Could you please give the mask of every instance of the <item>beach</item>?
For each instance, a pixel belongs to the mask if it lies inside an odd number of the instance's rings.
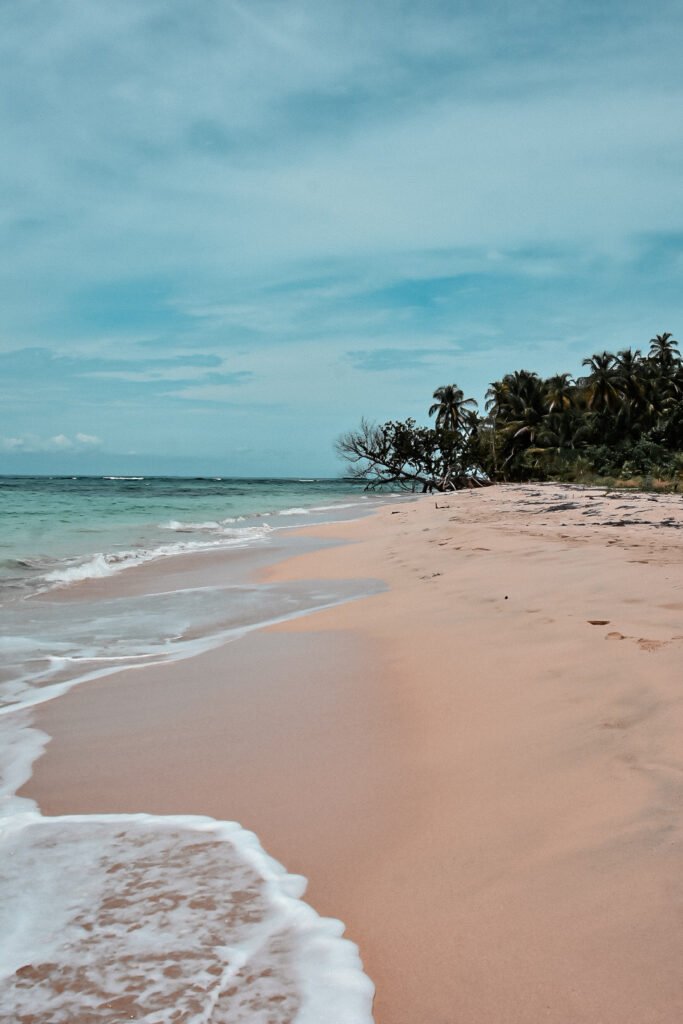
[[[306,552],[256,568],[257,584],[299,587],[304,581],[377,580],[376,592],[274,624],[186,658],[85,682],[34,709],[34,725],[51,738],[20,795],[35,800],[44,815],[132,814],[209,816],[254,831],[267,854],[309,881],[305,899],[321,916],[342,920],[376,989],[373,1016],[377,1024],[455,1023],[672,1024],[683,1019],[683,744],[683,508],[679,497],[532,484],[495,487],[378,506],[369,517],[308,528]],[[126,590],[126,572],[115,583]]]

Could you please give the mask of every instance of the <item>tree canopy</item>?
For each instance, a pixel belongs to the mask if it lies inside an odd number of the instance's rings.
[[[376,425],[363,420],[359,429],[345,433],[338,439],[336,447],[339,454],[350,463],[352,476],[365,480],[369,487],[394,486],[403,487],[407,486],[424,491],[446,491],[474,485],[481,479],[469,456],[473,438],[472,428],[463,428],[458,431],[438,427],[434,428],[418,426],[413,418],[405,421],[390,421],[381,425]]]
[[[683,474],[683,364],[677,342],[669,332],[652,337],[647,356],[628,348],[613,353],[603,350],[584,359],[585,375],[575,378],[563,371],[546,378],[525,369],[510,372],[488,386],[484,415],[478,413],[478,403],[454,383],[436,388],[428,415],[436,419],[433,427],[420,426],[412,419],[376,425],[364,420],[358,430],[346,432],[337,442],[337,451],[350,464],[352,473],[370,487],[393,486],[442,491],[494,481],[569,476],[579,468],[599,474],[653,474],[676,476]]]

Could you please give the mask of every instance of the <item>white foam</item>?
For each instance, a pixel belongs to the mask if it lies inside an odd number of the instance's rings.
[[[110,575],[116,571],[112,558],[102,553],[96,553],[89,561],[67,568],[54,570],[43,577],[47,582],[65,583],[76,582],[91,578],[100,578]]]
[[[33,801],[15,796],[17,792],[30,778],[34,761],[42,754],[49,739],[47,735],[32,726],[30,716],[25,710],[10,716],[0,714],[0,833],[10,817],[35,809]]]
[[[302,900],[306,880],[289,874],[263,851],[255,836],[234,823],[190,816],[100,815],[46,818],[28,811],[5,822],[0,832],[0,847],[7,865],[0,882],[0,1023],[5,1024],[32,1016],[56,1024],[68,1024],[82,1013],[102,1024],[118,1024],[125,1019],[160,1024],[181,1020],[186,1024],[325,1024],[371,1024],[372,984],[363,972],[356,945],[344,939],[342,923],[322,918]]]
[[[123,654],[115,654],[115,648],[102,653],[102,647],[83,648],[82,643],[78,654],[63,653],[58,655],[52,654],[42,658],[42,670],[31,669],[0,685],[0,717],[33,707],[62,696],[75,686],[101,678],[123,670],[141,669],[170,662],[185,660],[238,639],[252,632],[330,608],[359,596],[354,592],[342,594],[316,588],[305,596],[299,608],[289,599],[282,611],[263,608],[263,616],[251,621],[247,620],[187,639],[182,634],[161,637],[146,650],[130,648]],[[248,587],[200,587],[190,589],[181,593],[200,593],[211,590],[221,595],[233,589],[239,593],[243,605],[248,595]],[[97,633],[102,629],[98,619],[93,622]],[[261,585],[254,591],[264,591],[268,588]],[[147,594],[148,598],[165,595]],[[365,592],[369,592],[367,582]],[[40,647],[36,644],[36,654]]]
[[[206,531],[213,532],[221,530],[221,525],[218,521],[195,522],[188,522],[175,520],[171,520],[167,522],[160,524],[161,528],[179,532],[202,532]]]
[[[176,532],[195,533],[208,533],[217,534],[222,537],[240,540],[259,539],[273,528],[265,524],[255,527],[247,527],[235,528],[233,524],[244,521],[247,517],[239,516],[232,518],[227,518],[217,522],[213,520],[200,522],[173,520],[159,524],[160,528]]]
[[[50,656],[46,661],[48,666],[41,672],[26,673],[2,684],[0,692],[0,722],[4,716],[13,715],[62,696],[75,686],[102,678],[120,671],[138,669],[190,658],[236,639],[251,628],[259,628],[259,624],[252,627],[241,627],[187,640],[179,639],[175,644],[171,641],[163,642],[153,651],[132,653],[119,656],[111,654],[100,656],[88,653],[77,656]],[[54,678],[68,668],[68,677],[55,682]],[[2,761],[0,761],[0,780],[2,777]]]
[[[262,850],[255,836],[234,823],[199,817],[134,815],[41,816],[33,802],[14,795],[30,776],[33,761],[40,756],[50,737],[32,727],[27,708],[0,708],[0,1024],[13,1024],[22,1019],[49,1020],[51,1024],[69,1024],[85,1015],[101,1024],[120,1024],[125,1018],[153,1024],[321,1024],[371,1024],[373,985],[364,974],[356,946],[344,939],[342,923],[322,918],[302,900],[306,880],[288,873]],[[65,693],[77,680],[46,687],[34,694],[36,702]],[[112,670],[110,665],[81,677],[94,679]],[[257,624],[233,633],[233,637],[257,628]]]
[[[306,508],[302,507],[295,507],[283,510],[275,514],[282,516],[307,515],[315,513],[361,507],[362,502],[358,501],[352,502],[342,502],[325,505],[311,506]]]
[[[267,540],[271,528],[265,524],[262,526],[231,530],[219,527],[220,539],[212,540],[180,542],[162,545],[148,549],[143,548],[111,553],[97,553],[86,561],[73,565],[58,568],[46,574],[43,578],[47,583],[63,585],[111,576],[115,573],[159,559],[171,556],[189,553],[197,553],[211,550],[244,546]],[[182,524],[169,529],[181,528]]]
[[[345,503],[338,503],[330,505],[312,506],[310,511],[314,512],[329,511],[333,511],[350,508],[359,507],[361,503],[359,502],[349,502]]]
[[[82,645],[74,656],[58,630],[49,644],[39,641],[34,648],[40,685],[22,691],[23,678],[9,685],[4,697],[18,702],[0,709],[0,1024],[32,1019],[67,1024],[86,1017],[100,1024],[118,1024],[129,1019],[152,1024],[372,1024],[373,985],[363,971],[356,945],[343,938],[343,924],[320,916],[302,900],[306,880],[290,874],[264,852],[255,836],[234,823],[199,817],[135,815],[42,817],[34,802],[16,796],[50,738],[32,726],[29,707],[64,693],[76,684],[120,669],[186,657],[274,622],[284,621],[340,602],[338,594],[319,593],[311,605],[271,616],[199,638],[166,637],[154,651],[116,654],[116,647],[102,654],[102,623],[93,619],[92,633],[101,645]],[[95,556],[78,564],[61,565],[43,579],[55,586],[108,575],[163,556],[245,545],[268,539],[269,526],[227,529],[227,522],[173,524],[168,528],[210,534],[210,539]],[[7,637],[6,656],[19,662],[30,649],[31,637]]]

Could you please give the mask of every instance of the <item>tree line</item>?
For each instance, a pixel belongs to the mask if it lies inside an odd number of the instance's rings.
[[[527,370],[514,371],[488,385],[484,413],[455,383],[436,388],[428,416],[436,418],[433,427],[420,426],[412,419],[375,424],[362,420],[360,428],[346,433],[337,441],[337,452],[349,463],[352,475],[365,481],[368,487],[398,486],[424,490],[446,491],[498,481],[519,481],[533,479],[577,479],[588,475],[629,477],[646,475],[677,478],[683,471],[683,364],[677,342],[669,332],[651,338],[648,354],[629,348],[614,353],[603,351],[582,360],[587,373],[574,379],[569,373],[559,373],[546,378]]]

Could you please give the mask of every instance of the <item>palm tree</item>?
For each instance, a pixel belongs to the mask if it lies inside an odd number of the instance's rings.
[[[522,447],[535,442],[546,411],[543,381],[536,373],[523,370],[506,375],[504,379],[506,386],[505,432],[513,441],[517,441],[516,447]]]
[[[570,374],[565,372],[552,376],[545,381],[545,395],[547,407],[549,413],[564,412],[568,411],[573,405],[575,386]]]
[[[669,331],[664,333],[656,335],[650,342],[649,358],[654,362],[663,370],[670,370],[675,363],[679,363],[681,358],[678,349],[678,343]]]
[[[502,467],[505,472],[515,456],[543,438],[545,431],[544,420],[546,409],[543,382],[535,372],[521,370],[505,375],[502,381],[494,381],[488,386],[486,406],[493,426],[492,445],[494,452],[494,469],[497,469],[497,451],[494,438],[499,437],[501,444],[500,454],[505,456]]]
[[[572,447],[576,422],[579,417],[577,405],[577,391],[575,383],[569,373],[560,373],[552,376],[544,381],[544,398],[547,411],[544,422],[544,441],[551,446],[559,448]]]
[[[650,349],[647,363],[650,371],[647,375],[648,391],[653,411],[651,419],[658,429],[663,431],[666,436],[671,436],[670,425],[674,420],[678,421],[680,403],[683,393],[682,361],[678,349],[678,343],[669,332],[656,335],[650,342]]]
[[[615,358],[615,374],[622,392],[622,403],[616,417],[625,434],[637,438],[655,419],[655,410],[654,395],[648,379],[647,367],[639,350],[634,351],[629,348],[618,352]]]
[[[491,382],[486,393],[486,401],[485,406],[486,410],[494,424],[501,413],[505,409],[507,400],[507,386],[504,380]]]
[[[587,406],[589,410],[598,412],[616,414],[621,406],[623,398],[616,357],[612,354],[605,351],[583,360],[582,365],[590,367],[590,374],[585,380],[587,399]]]
[[[642,356],[640,350],[634,350],[628,348],[617,352],[615,359],[615,363],[619,370],[621,376],[625,379],[632,381],[638,379],[642,376]]]
[[[471,414],[477,406],[476,400],[464,397],[464,392],[454,384],[438,387],[433,394],[434,401],[429,410],[429,416],[436,414],[436,428],[445,430],[457,434],[462,432],[472,424]]]
[[[507,386],[504,381],[492,381],[487,389],[485,406],[491,426],[490,436],[493,472],[497,477],[498,471],[498,416],[505,412],[507,397]]]

